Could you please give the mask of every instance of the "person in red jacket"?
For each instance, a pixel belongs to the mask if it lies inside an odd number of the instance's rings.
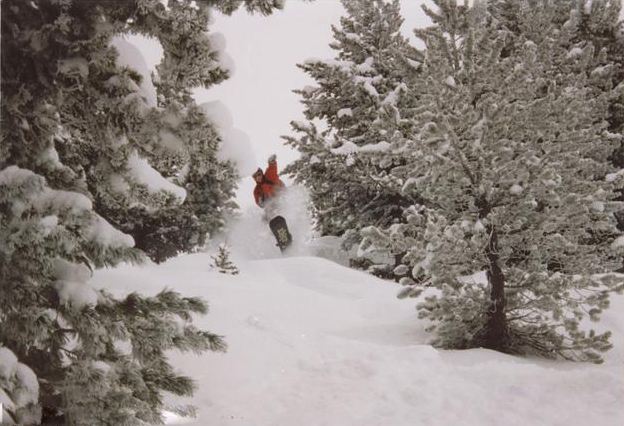
[[[256,203],[259,207],[264,208],[274,203],[271,202],[274,198],[284,186],[283,182],[279,179],[276,159],[276,155],[274,154],[268,158],[268,166],[264,174],[261,168],[258,168],[257,170],[252,176],[256,183],[253,193]]]

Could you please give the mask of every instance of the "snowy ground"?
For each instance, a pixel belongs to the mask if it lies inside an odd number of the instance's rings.
[[[197,419],[183,419],[168,412],[167,423],[195,425],[303,426],[500,425],[580,425],[620,426],[624,415],[624,309],[621,295],[613,300],[613,307],[601,325],[613,329],[615,347],[607,356],[604,365],[596,365],[518,358],[486,350],[439,351],[426,344],[428,337],[415,314],[414,300],[396,300],[397,286],[324,259],[309,256],[283,257],[268,245],[261,260],[235,260],[241,272],[238,276],[223,275],[210,270],[211,259],[207,253],[180,256],[159,266],[133,267],[128,266],[98,272],[92,281],[121,295],[135,289],[152,295],[167,285],[186,295],[200,295],[210,302],[211,312],[197,320],[199,326],[226,336],[229,350],[226,354],[209,353],[201,356],[171,352],[171,360],[178,369],[197,380],[199,388],[192,399],[167,399],[171,405],[193,404],[198,407]]]

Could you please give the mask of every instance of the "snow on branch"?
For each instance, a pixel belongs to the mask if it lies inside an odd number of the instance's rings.
[[[128,159],[128,166],[131,174],[138,182],[145,185],[150,193],[155,193],[162,191],[166,191],[172,193],[182,202],[186,197],[186,190],[174,184],[166,179],[156,170],[150,166],[146,159],[140,158],[135,149]]]

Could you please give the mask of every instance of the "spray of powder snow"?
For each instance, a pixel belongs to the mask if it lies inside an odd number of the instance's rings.
[[[273,258],[287,256],[305,256],[312,255],[309,245],[312,235],[311,217],[309,211],[309,198],[307,190],[303,187],[298,185],[294,185],[284,189],[277,198],[278,206],[275,212],[285,218],[293,238],[293,242],[286,252],[282,254],[276,244],[276,240],[269,227],[268,220],[264,218],[265,211],[254,205],[242,213],[240,217],[231,223],[227,232],[213,241],[211,245],[225,242],[229,247],[233,258],[251,260]]]

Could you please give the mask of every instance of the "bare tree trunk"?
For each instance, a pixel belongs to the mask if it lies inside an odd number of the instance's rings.
[[[490,304],[487,314],[487,318],[484,330],[480,340],[483,347],[499,351],[505,351],[507,344],[507,339],[506,314],[505,309],[506,305],[505,292],[505,278],[499,263],[497,230],[492,226],[488,226],[487,231],[490,236],[486,250],[486,255],[488,262],[487,278],[490,286]]]
[[[499,256],[498,235],[497,231],[493,225],[489,224],[485,227],[489,237],[485,252],[488,264],[488,268],[486,272],[487,277],[490,288],[490,302],[484,327],[476,337],[475,342],[485,348],[505,352],[508,347],[508,333],[506,319],[505,278],[499,263]],[[491,206],[484,194],[483,195],[476,199],[476,204],[479,209],[479,215],[480,219],[486,218],[491,211]]]

